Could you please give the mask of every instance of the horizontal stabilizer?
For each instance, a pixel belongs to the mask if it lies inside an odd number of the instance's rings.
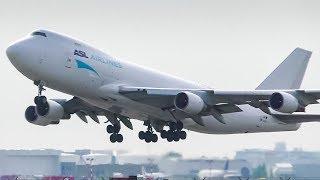
[[[273,114],[274,117],[278,119],[278,120],[287,124],[292,124],[308,122],[320,122],[320,114]]]

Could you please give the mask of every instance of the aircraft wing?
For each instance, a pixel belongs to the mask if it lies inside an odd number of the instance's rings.
[[[92,105],[80,99],[80,98],[75,97],[71,99],[71,100],[63,102],[58,100],[54,100],[57,102],[62,105],[67,115],[68,114],[75,114],[83,121],[87,123],[88,122],[87,117],[89,117],[93,120],[98,123],[100,123],[98,116],[105,116],[112,124],[116,124],[120,125],[120,121],[121,122],[127,127],[130,129],[133,129],[132,123],[131,123],[129,118],[114,112],[117,112],[117,110],[113,110],[113,112],[106,110]]]
[[[135,101],[152,106],[160,108],[163,110],[169,110],[177,119],[190,118],[194,120],[197,124],[204,125],[200,116],[210,115],[214,116],[220,123],[225,123],[221,114],[233,113],[243,111],[237,106],[241,104],[248,104],[254,107],[259,108],[265,112],[271,114],[268,108],[268,98],[276,91],[264,90],[242,91],[223,91],[207,89],[183,89],[161,88],[131,87],[127,86],[120,86],[119,93],[128,98]],[[115,110],[109,111],[92,105],[76,97],[75,97],[68,101],[54,100],[62,105],[67,114],[76,114],[79,118],[85,122],[88,122],[87,117],[89,117],[99,124],[100,122],[98,116],[104,116],[113,124],[118,124],[121,122],[128,128],[133,129],[129,118],[121,115]],[[201,115],[191,115],[175,109],[174,103],[174,99],[178,93],[187,91],[196,94],[202,97],[206,103],[210,106],[210,110]],[[320,121],[320,115],[296,114],[272,114],[276,118],[285,123],[300,123],[305,122]],[[283,90],[282,92],[293,94],[306,104],[315,104],[320,97],[320,91],[314,90]]]
[[[235,106],[242,104],[248,104],[254,107],[259,108],[265,112],[271,114],[268,110],[270,96],[276,92],[284,92],[290,94],[299,100],[299,104],[305,107],[310,104],[316,104],[318,99],[320,98],[320,90],[299,90],[301,84],[312,52],[300,48],[296,48],[255,90],[249,91],[225,91],[209,89],[185,89],[165,88],[143,87],[137,87],[123,86],[119,88],[119,92],[125,96],[133,100],[150,105],[164,109],[173,107],[174,99],[178,93],[185,92],[190,92],[201,97],[206,104],[210,106],[214,106],[222,104],[230,106],[231,105]]]
[[[163,110],[175,109],[174,100],[177,94],[181,92],[190,92],[197,95],[201,97],[205,103],[209,106],[210,110],[205,114],[201,115],[211,115],[215,114],[215,118],[219,120],[218,115],[235,112],[240,112],[241,110],[237,105],[247,104],[260,109],[266,113],[271,114],[269,107],[269,99],[272,94],[276,92],[282,92],[290,94],[299,100],[299,104],[305,107],[310,104],[317,104],[320,97],[320,90],[263,90],[241,91],[225,91],[209,89],[185,89],[163,88],[134,87],[126,86],[121,86],[119,89],[119,93],[128,98],[135,101],[145,104],[160,108]],[[223,121],[220,117],[220,122],[224,123]]]
[[[181,112],[180,108],[175,108],[174,102],[177,95],[182,95],[180,101],[184,106],[189,98],[193,98],[196,103],[202,100],[206,107],[201,113],[192,112],[197,115],[190,116],[199,123],[202,116],[212,115],[220,122],[224,123],[222,114],[242,111],[237,105],[247,104],[259,109],[268,114],[272,115],[269,106],[271,101],[273,105],[283,107],[284,101],[288,102],[286,107],[291,106],[297,106],[296,110],[286,111],[287,112],[296,111],[303,112],[305,107],[310,104],[316,104],[318,99],[320,98],[320,90],[299,90],[309,61],[311,56],[312,52],[297,47],[255,90],[249,91],[229,91],[209,89],[184,89],[166,88],[144,87],[135,87],[125,86],[119,87],[119,93],[128,98],[138,102],[160,108],[163,110],[168,110],[173,114],[181,114],[186,117],[190,117],[189,113]]]
[[[162,108],[173,106],[173,101],[176,95],[181,92],[190,92],[199,95],[208,105],[229,104],[237,105],[246,104],[253,105],[256,103],[264,103],[269,100],[271,95],[276,92],[284,92],[292,95],[299,99],[303,105],[316,104],[318,103],[317,100],[320,99],[320,90],[263,90],[241,91],[227,91],[208,89],[184,89],[162,88],[136,87],[124,86],[119,87],[119,93],[133,100],[157,107]]]

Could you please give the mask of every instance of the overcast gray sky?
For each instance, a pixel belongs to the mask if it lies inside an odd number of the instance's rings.
[[[0,6],[0,63],[1,91],[0,98],[2,102],[0,129],[0,148],[7,149],[55,148],[69,150],[82,148],[99,149],[126,149],[135,153],[159,154],[171,150],[181,152],[188,156],[232,156],[234,151],[246,148],[263,148],[272,149],[275,142],[283,141],[287,143],[289,148],[300,147],[306,150],[320,150],[320,143],[316,140],[320,135],[320,123],[312,123],[304,124],[298,132],[269,133],[236,135],[206,135],[192,132],[188,132],[188,140],[175,143],[168,143],[163,140],[155,144],[147,144],[137,138],[138,130],[145,127],[139,121],[135,124],[135,131],[123,130],[125,141],[121,144],[111,144],[105,130],[105,125],[98,125],[93,122],[86,124],[76,117],[57,126],[39,127],[28,123],[24,118],[24,112],[26,107],[33,103],[33,98],[36,94],[36,88],[33,83],[18,72],[8,60],[5,54],[6,46],[36,29],[42,28],[64,33],[84,41],[120,59],[130,61],[220,89],[253,89],[295,48],[299,46],[314,52],[310,62],[302,88],[311,89],[320,89],[320,26],[319,21],[320,13],[319,9],[320,1],[304,1],[290,0],[286,1],[272,0],[265,1],[255,0],[223,0],[219,1],[211,0],[207,1],[191,0],[129,0],[125,1],[93,0],[84,1],[72,0],[30,0],[26,1],[16,0],[2,0]],[[50,98],[69,98],[71,97],[52,90],[48,90],[44,93]],[[307,109],[310,113],[320,113],[320,107],[314,106]]]

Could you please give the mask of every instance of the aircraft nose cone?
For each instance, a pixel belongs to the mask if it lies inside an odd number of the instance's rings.
[[[26,41],[20,41],[11,45],[6,49],[6,53],[8,58],[15,68],[16,68],[21,71],[25,71],[29,67],[30,61],[31,63],[30,58],[31,58],[30,53],[32,54],[30,51],[30,49],[26,43]]]
[[[6,50],[7,57],[8,57],[10,61],[14,61],[17,57],[20,52],[19,51],[19,47],[17,43],[15,44],[14,44],[8,47]]]

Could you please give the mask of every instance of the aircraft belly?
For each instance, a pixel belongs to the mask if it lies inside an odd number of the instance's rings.
[[[204,122],[205,126],[201,126],[195,123],[190,119],[185,119],[185,128],[194,131],[210,134],[228,134],[249,133],[266,132],[289,131],[294,131],[300,128],[300,124],[286,124],[282,123],[273,117],[269,115],[264,113],[260,110],[252,107],[248,105],[243,105],[239,107],[244,111],[240,112],[227,114],[223,115],[225,120],[226,124],[221,123],[212,116],[203,117]]]
[[[184,119],[183,121],[185,128],[192,131],[210,134],[229,134],[248,133],[265,132],[288,131],[293,131],[298,129],[300,125],[298,124],[285,124],[281,123],[271,116],[264,113],[258,109],[252,107],[248,105],[244,105],[240,108],[244,111],[242,112],[232,113],[223,115],[225,120],[226,124],[223,124],[216,120],[213,116],[209,116],[203,117],[204,127],[196,123],[191,119]],[[134,119],[141,120],[147,120],[152,117],[153,118],[157,118],[165,120],[171,119],[170,114],[166,114],[164,111],[132,101],[125,99],[118,98],[116,102],[107,101],[98,99],[83,99],[88,102],[98,107],[109,110],[113,111],[116,107],[122,112],[115,112]]]

